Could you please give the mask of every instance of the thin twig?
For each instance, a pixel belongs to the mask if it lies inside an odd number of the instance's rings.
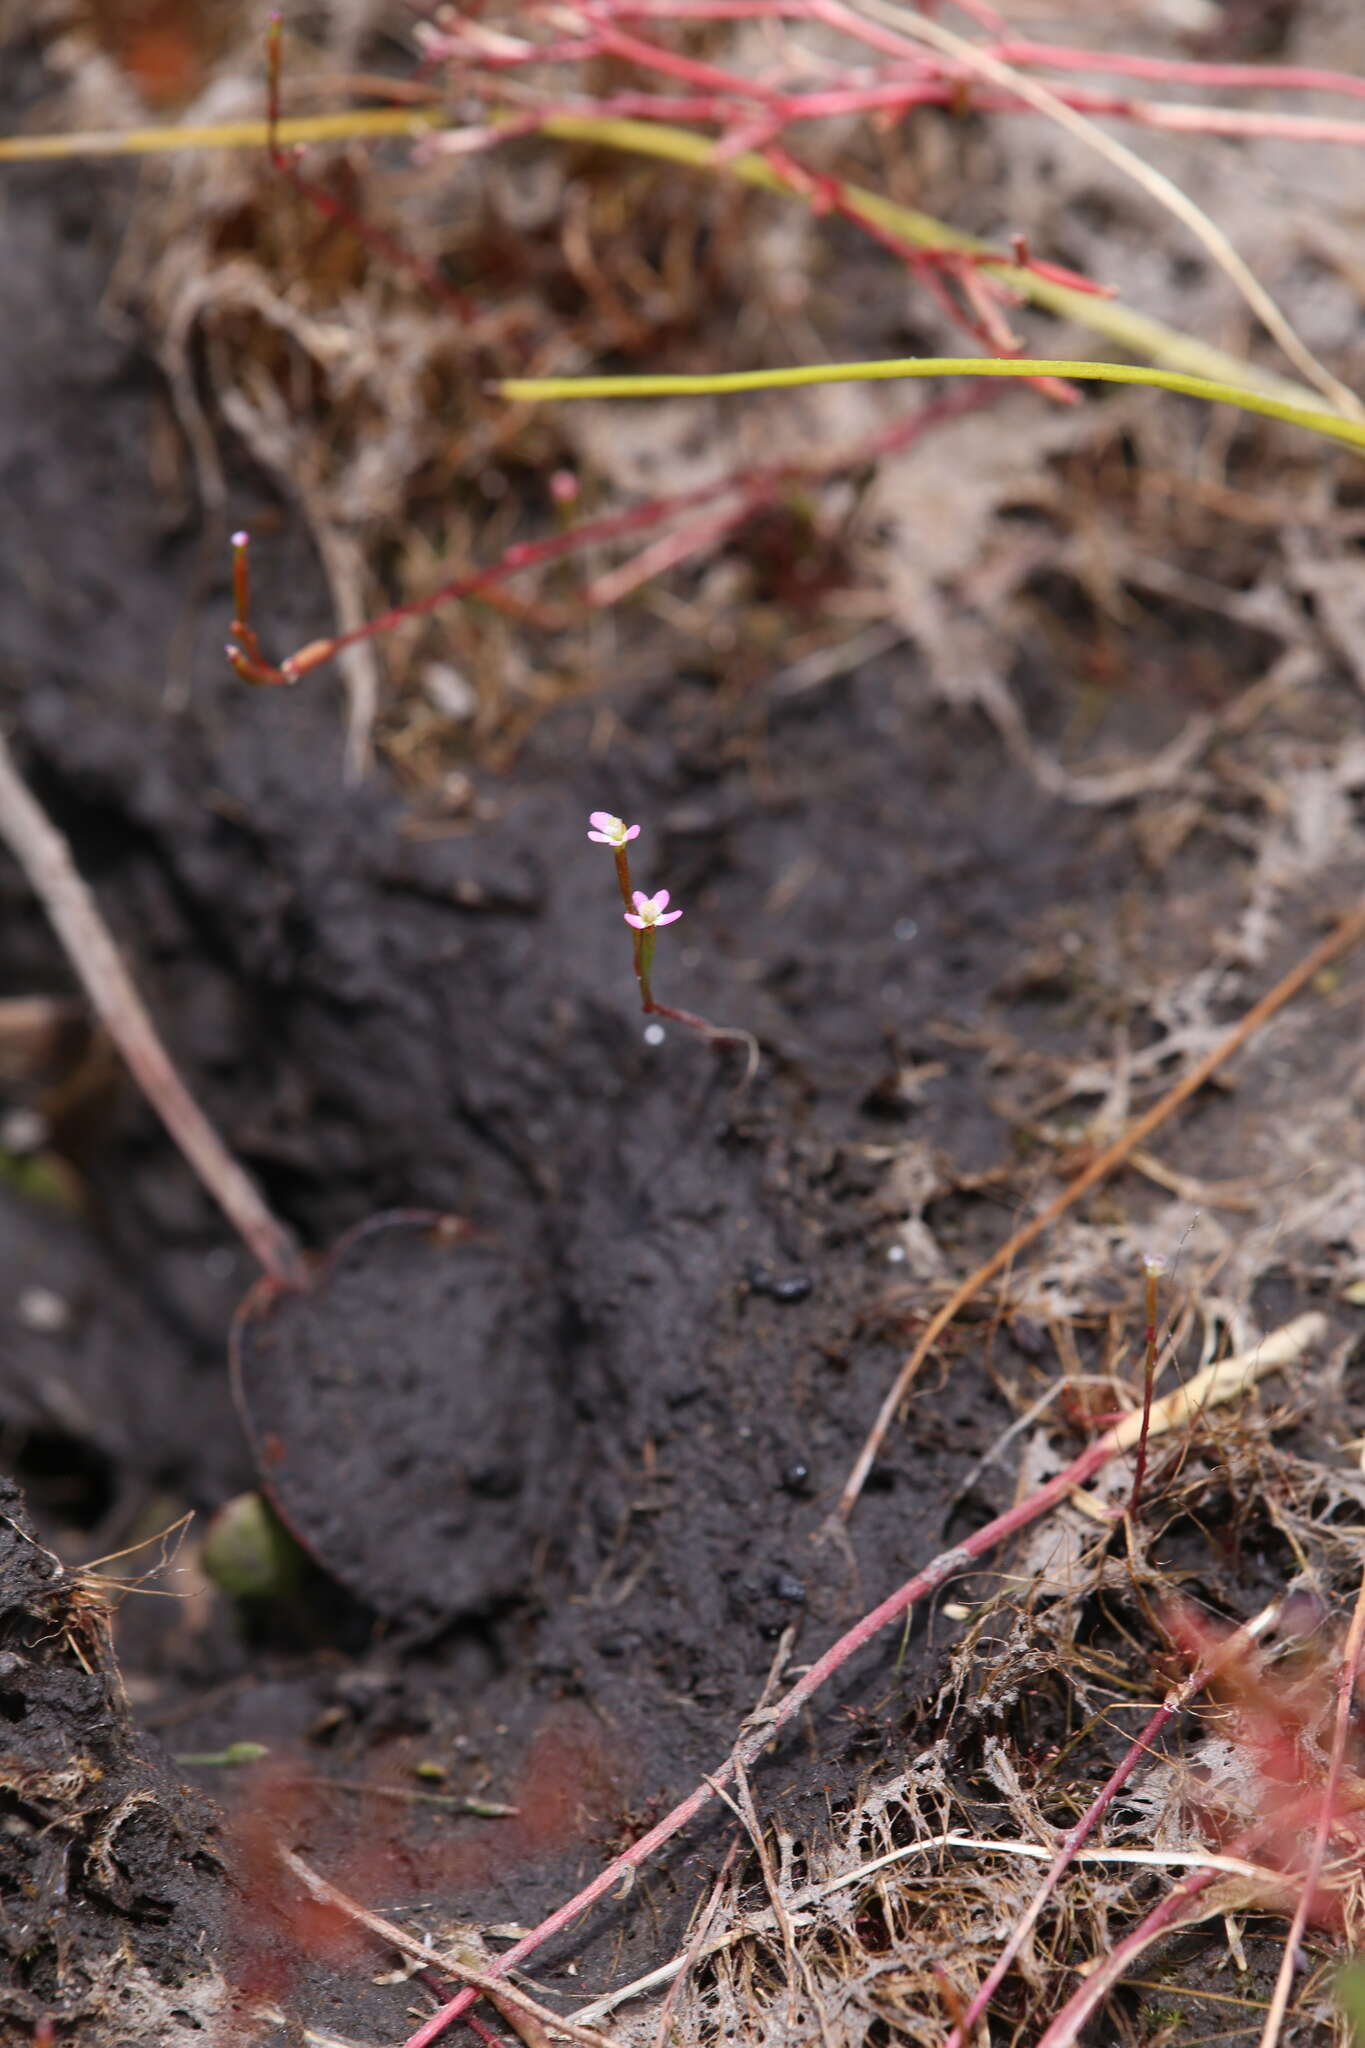
[[[1282,1871],[1196,1844],[1184,1849],[1177,1847],[1162,1850],[1080,1849],[1072,1860],[1086,1865],[1163,1869],[1197,1868],[1246,1879],[1250,1883],[1270,1885],[1283,1883]],[[822,1897],[868,1879],[880,1871],[937,1848],[949,1847],[1046,1863],[1055,1854],[1052,1846],[1023,1840],[974,1836],[955,1831],[920,1839],[826,1883],[811,1896]],[[805,1904],[804,1896],[793,1903]]]
[[[258,1188],[232,1156],[189,1091],[161,1041],[93,895],[77,871],[68,846],[22,780],[4,737],[0,732],[0,831],[39,899],[97,1015],[184,1157],[274,1283],[298,1288],[308,1283],[302,1253],[288,1226],[271,1211]]]
[[[660,2007],[655,2034],[654,2048],[666,2048],[671,2019],[686,1980],[705,1947],[721,1903],[727,1881],[738,1851],[740,1836],[735,1834],[688,1945],[677,1960],[677,1967]]]
[[[505,2017],[524,2013],[546,2028],[580,2044],[580,2048],[616,2048],[609,2037],[594,2029],[580,2024],[553,2011],[498,1974],[482,1970],[463,1955],[449,1950],[436,1950],[394,1922],[360,1905],[290,1849],[280,1848],[280,1856],[287,1869],[302,1882],[313,1897],[340,1912],[401,1953],[447,1975],[465,1979],[475,1992],[484,1994]]]
[[[1135,1443],[1143,1423],[1142,1409],[1131,1410],[1052,1479],[956,1546],[944,1551],[852,1626],[771,1706],[750,1717],[726,1760],[642,1837],[604,1867],[598,1875],[495,1962],[491,1973],[500,1978],[633,1873],[709,1804],[740,1769],[748,1770],[776,1737],[850,1657],[946,1583],[1058,1505],[1114,1457]],[[1188,1385],[1153,1405],[1149,1432],[1154,1435],[1184,1424],[1210,1404],[1234,1399],[1260,1376],[1296,1358],[1326,1327],[1321,1314],[1302,1315],[1247,1353],[1204,1370]],[[468,2009],[477,1993],[467,1989],[426,2020],[403,2048],[426,2048]]]
[[[1116,1140],[1107,1147],[1035,1217],[1017,1231],[959,1285],[933,1317],[900,1370],[857,1457],[835,1511],[836,1520],[847,1521],[904,1398],[935,1343],[963,1307],[1091,1189],[1107,1178],[1221,1066],[1327,965],[1365,939],[1365,908],[1363,904],[1314,947],[1240,1019],[1228,1034]]]

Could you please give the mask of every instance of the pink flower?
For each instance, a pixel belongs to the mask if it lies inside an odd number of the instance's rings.
[[[622,820],[602,811],[596,811],[590,814],[590,825],[595,828],[587,834],[590,840],[620,849],[637,836],[642,828],[637,824],[626,827]]]
[[[635,914],[624,912],[625,922],[642,932],[666,925],[675,921],[683,914],[681,910],[666,911],[670,898],[668,890],[661,890],[652,899],[637,891],[633,892]]]

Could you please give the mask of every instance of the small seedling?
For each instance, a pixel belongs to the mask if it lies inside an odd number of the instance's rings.
[[[634,972],[640,989],[642,1011],[647,1015],[667,1018],[682,1024],[714,1043],[728,1042],[744,1044],[748,1055],[747,1082],[757,1067],[758,1047],[753,1035],[739,1028],[718,1026],[697,1014],[658,1002],[652,989],[652,971],[658,932],[684,915],[680,908],[670,908],[670,892],[664,888],[651,897],[633,887],[628,854],[628,844],[640,835],[639,824],[626,825],[620,818],[601,810],[590,813],[588,839],[613,849],[618,886],[624,907],[624,919],[632,931]]]
[[[202,1563],[207,1576],[234,1598],[248,1602],[282,1602],[297,1596],[302,1580],[304,1557],[299,1545],[283,1526],[260,1493],[252,1491],[235,1497],[219,1509],[210,1524],[203,1543]]]
[[[173,1759],[178,1765],[189,1768],[238,1768],[261,1761],[271,1754],[268,1746],[255,1741],[239,1740],[217,1751],[177,1753]]]

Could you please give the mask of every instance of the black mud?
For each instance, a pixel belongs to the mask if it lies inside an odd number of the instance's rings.
[[[206,1514],[257,1477],[360,1609],[241,1624],[225,1603],[158,1625],[127,1603],[120,1640],[134,1705],[54,1613],[72,1593],[4,1496],[1,1887],[7,1905],[0,2038],[23,2040],[49,2010],[85,2043],[158,2038],[90,2014],[101,1956],[166,1991],[165,2028],[193,2028],[171,1995],[198,1975],[226,1912],[246,1983],[261,1906],[220,1879],[209,1808],[179,1789],[164,1757],[262,1741],[300,1775],[403,1782],[434,1761],[453,1791],[522,1807],[518,1821],[495,1820],[262,1791],[324,1867],[369,1877],[374,1896],[440,1898],[453,1917],[528,1924],[724,1755],[775,1660],[794,1668],[955,1535],[958,1487],[1011,1417],[982,1344],[920,1387],[841,1544],[815,1540],[907,1343],[903,1225],[923,1200],[951,1269],[962,1272],[1009,1227],[1011,1129],[993,1107],[995,1050],[1064,1052],[1087,1022],[1058,932],[1095,942],[1144,892],[1126,825],[1043,797],[975,716],[930,708],[910,656],[797,695],[722,701],[703,677],[652,677],[548,714],[505,773],[477,775],[472,813],[420,819],[382,771],[348,785],[336,681],[253,695],[225,671],[222,537],[168,524],[146,458],[162,399],[153,371],[98,315],[120,208],[117,176],[11,171],[2,226],[7,295],[28,310],[0,328],[0,690],[22,764],[67,831],[196,1094],[281,1212],[319,1252],[351,1235],[316,1299],[275,1301],[244,1332],[242,1433],[225,1369],[231,1315],[257,1276],[128,1084],[107,1084],[75,1134],[88,1213],[5,1202],[0,1413],[41,1517],[112,1549],[171,1502]],[[766,1771],[763,1793],[802,1826],[904,1727],[935,1677],[950,1625],[933,1615],[862,1657]],[[585,837],[593,807],[642,821],[638,879],[686,907],[659,945],[659,994],[758,1036],[760,1072],[671,1026],[657,1045],[642,1034],[609,855]],[[657,1962],[715,1862],[716,1830],[691,1835],[578,1943],[586,1983]],[[303,536],[286,524],[259,552],[259,614],[280,646],[324,629],[328,603]],[[0,862],[3,993],[70,995],[73,982],[14,868]],[[333,1977],[296,1947],[320,2024],[392,2038],[404,1999],[357,1964]],[[394,1207],[460,1218],[473,1235],[363,1227]],[[66,1306],[66,1321],[37,1331],[16,1306],[36,1283]],[[916,1187],[888,1171],[910,1137],[925,1168]]]
[[[10,327],[4,383],[11,425],[2,521],[7,703],[25,768],[66,829],[200,1098],[281,1210],[316,1248],[397,1204],[457,1215],[478,1235],[455,1247],[392,1231],[354,1238],[319,1304],[283,1301],[246,1332],[245,1391],[264,1479],[319,1556],[376,1614],[370,1646],[246,1642],[230,1620],[146,1647],[138,1694],[182,1754],[254,1739],[286,1752],[318,1729],[357,1773],[428,1752],[451,1766],[453,1785],[506,1799],[568,1707],[587,1712],[609,1772],[582,1763],[605,1811],[498,1857],[460,1911],[528,1922],[620,1834],[715,1764],[762,1690],[779,1643],[798,1664],[944,1541],[955,1485],[1008,1414],[978,1366],[926,1387],[874,1476],[847,1548],[814,1542],[905,1344],[894,1262],[907,1197],[885,1183],[889,1140],[913,1128],[944,1181],[1001,1163],[1007,1149],[975,1040],[1009,949],[1059,902],[1106,889],[1105,849],[1003,765],[981,726],[925,712],[911,667],[868,673],[788,701],[721,704],[705,682],[663,677],[547,718],[508,773],[479,781],[475,819],[424,835],[382,775],[347,786],[335,688],[325,677],[289,696],[245,692],[218,659],[227,596],[218,573],[196,622],[191,688],[167,669],[202,565],[198,540],[166,533],[144,472],[156,380],[97,324],[98,245],[82,244],[56,311],[43,223],[72,184],[94,205],[94,177],[24,173],[10,188],[9,248],[62,344]],[[52,1246],[93,1236],[78,1290],[50,1248],[47,1285],[72,1311],[66,1332],[26,1333],[3,1394],[38,1487],[63,1456],[99,1465],[78,1517],[110,1548],[162,1497],[208,1512],[254,1476],[224,1370],[228,1327],[253,1271],[142,1106],[119,1086],[85,1155],[93,1224],[50,1219]],[[687,914],[660,945],[659,993],[758,1035],[764,1059],[750,1088],[738,1060],[670,1026],[664,1044],[644,1042],[608,854],[586,840],[587,811],[603,806],[641,821],[639,881],[668,884]],[[924,1627],[867,1659],[779,1764],[811,1814],[852,1765],[840,1708],[882,1694],[894,1660],[908,1701],[936,1668]],[[261,613],[282,636],[317,624],[326,604],[297,535],[261,549]],[[7,986],[68,993],[70,977],[7,865]],[[996,1206],[968,1199],[935,1216],[944,1246],[965,1260],[1001,1226]],[[691,1905],[690,1844],[652,1883],[655,1913]],[[621,1916],[619,1967],[655,1954],[659,1925]],[[36,445],[28,425],[65,412],[81,431]],[[36,1225],[28,1208],[7,1235],[10,1275]],[[898,1077],[918,1063],[936,1070],[918,1108]],[[413,1883],[430,1890],[431,1855],[413,1859]],[[22,563],[45,565],[38,603]]]

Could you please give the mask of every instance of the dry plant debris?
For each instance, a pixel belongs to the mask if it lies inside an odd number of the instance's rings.
[[[1111,282],[1148,315],[1243,346],[1242,311],[1215,265],[1160,233],[1123,167],[1041,113],[957,100],[930,71],[915,82],[923,119],[877,120],[887,84],[834,40],[833,8],[690,11],[677,5],[509,10],[427,24],[458,149],[310,154],[304,169],[334,213],[251,154],[174,158],[147,170],[112,300],[155,341],[176,416],[162,453],[184,496],[237,521],[254,465],[307,519],[346,634],[387,601],[402,607],[581,516],[631,515],[574,569],[546,557],[532,582],[397,624],[344,656],[355,766],[374,742],[440,818],[466,810],[470,762],[509,755],[545,707],[632,667],[698,665],[738,700],[781,652],[794,691],[817,686],[886,625],[927,657],[925,695],[978,706],[1043,786],[1096,811],[1137,802],[1153,874],[1198,836],[1218,854],[1187,926],[1221,934],[1218,952],[1192,974],[1184,932],[1147,931],[1145,986],[1124,992],[1150,1034],[1099,1056],[1003,1077],[1042,1144],[1102,1147],[1168,1082],[1174,1061],[1200,1062],[1281,942],[1288,905],[1357,871],[1363,854],[1358,468],[1245,423],[1205,422],[1193,465],[1182,413],[1130,396],[1068,409],[1024,393],[918,416],[889,391],[824,391],[746,406],[508,414],[484,389],[494,371],[569,369],[606,360],[677,369],[938,345],[969,320],[983,346],[1013,346],[974,266],[915,262],[838,212],[554,138],[554,115],[636,118],[664,76],[689,89],[665,115],[777,153],[799,148],[770,101],[814,81],[829,101],[797,131],[810,181],[856,178],[994,240],[1018,230],[1038,260]],[[965,1632],[905,1767],[888,1772],[872,1726],[866,1788],[825,1830],[798,1841],[739,1803],[756,1861],[740,1856],[681,1957],[671,2006],[615,2022],[617,2040],[943,2043],[1037,1895],[1036,1857],[1054,1854],[1156,1694],[1215,1651],[1176,1596],[1192,1575],[1214,1604],[1222,1559],[1256,1552],[1277,1618],[1265,1645],[1219,1676],[1212,1704],[1184,1701],[1171,1734],[1030,1925],[991,2016],[992,2038],[1068,2040],[1089,2012],[1065,2003],[1073,1975],[1160,1912],[1227,1915],[1234,1962],[1246,1913],[1292,1918],[1310,1964],[1292,2025],[1345,2038],[1330,2008],[1331,1949],[1361,1940],[1358,1736],[1347,1715],[1360,1642],[1336,1621],[1358,1581],[1365,1480],[1332,1430],[1359,1348],[1338,1333],[1313,1371],[1157,1450],[1139,1516],[1121,1516],[1127,1483],[1021,1541],[997,1581],[968,1584]],[[1186,1365],[1207,1370],[1259,1340],[1258,1288],[1278,1261],[1340,1299],[1365,1280],[1365,1178],[1325,1119],[1359,1112],[1359,1043],[1289,1013],[1247,1056],[1275,1064],[1273,1097],[1234,1163],[1192,1150],[1144,1166],[1173,1198],[1149,1215],[1062,1226],[997,1306],[1050,1327],[1081,1369],[1034,1395],[1111,1411],[1131,1395],[1139,1297],[1111,1298],[1142,1252],[1175,1256]],[[1127,81],[1078,111],[1135,121],[1142,154],[1228,233],[1338,385],[1361,381],[1360,271],[1333,179],[1361,138],[1289,110],[1159,109],[1165,39],[1157,9],[1072,24],[1115,41],[1095,70]],[[134,118],[127,77],[156,73],[147,57],[96,73],[70,20],[71,116],[114,125]],[[260,113],[261,49],[249,35],[234,42],[184,117],[208,122]],[[1342,9],[1304,0],[1286,33],[1285,64],[1358,64]],[[286,108],[328,101],[344,31],[339,8],[330,50],[288,37]],[[1264,1936],[1253,1973],[1219,1977],[1248,2041],[1266,2024]],[[1173,2014],[1165,2039],[1194,2038],[1204,1983],[1177,1967],[1157,2002]],[[1044,1484],[1059,1466],[1040,1426],[1026,1428],[1023,1473]],[[1209,1195],[1231,1171],[1253,1215],[1226,1222]],[[1165,1875],[1202,1856],[1200,1891],[1176,1898]],[[112,1885],[115,1808],[89,1851]],[[577,2039],[608,2016],[616,1996],[579,2010]],[[523,115],[515,135],[490,132],[488,105]],[[1065,73],[1057,50],[999,59]],[[926,1274],[945,1272],[924,1219]],[[1112,994],[1127,968],[1090,963]]]

